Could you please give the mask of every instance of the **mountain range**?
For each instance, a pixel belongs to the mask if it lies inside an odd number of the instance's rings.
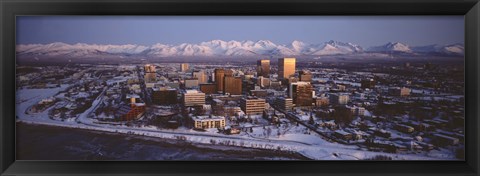
[[[104,45],[79,43],[75,44],[68,44],[59,42],[47,44],[23,44],[17,45],[16,50],[17,56],[44,56],[67,57],[75,58],[82,57],[92,57],[106,55],[135,56],[156,57],[174,57],[181,56],[214,57],[245,57],[268,56],[276,56],[280,57],[293,56],[316,56],[339,55],[347,55],[363,53],[385,53],[389,54],[393,53],[406,54],[435,54],[464,56],[464,48],[463,44],[440,45],[414,46],[410,46],[406,44],[397,42],[394,43],[390,42],[384,45],[372,47],[366,49],[356,44],[331,40],[320,44],[310,44],[296,40],[287,45],[276,44],[268,40],[250,41],[234,41],[212,40],[195,44],[187,43],[176,45],[171,45],[158,43],[150,46],[136,45],[131,44],[125,45]]]

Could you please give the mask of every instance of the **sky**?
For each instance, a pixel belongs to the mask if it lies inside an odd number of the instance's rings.
[[[17,16],[16,31],[17,44],[44,44],[56,42],[61,42],[71,44],[79,43],[96,44],[135,44],[149,46],[157,43],[177,45],[183,43],[198,43],[217,39],[226,41],[235,40],[239,41],[250,40],[254,41],[263,40],[269,40],[277,44],[283,44],[287,45],[296,39],[311,44],[319,44],[331,40],[354,43],[365,47],[378,46],[390,42],[398,42],[405,43],[411,46],[418,46],[434,44],[445,44],[464,43],[464,16]]]

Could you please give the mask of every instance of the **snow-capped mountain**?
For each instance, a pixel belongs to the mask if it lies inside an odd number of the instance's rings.
[[[396,42],[394,43],[390,42],[384,45],[372,47],[368,49],[368,51],[373,52],[398,52],[411,53],[412,51],[408,45],[402,43]]]
[[[376,52],[387,53],[391,52],[410,53],[417,53],[426,54],[430,53],[437,54],[458,55],[463,55],[464,53],[464,48],[463,44],[442,45],[434,44],[435,45],[418,46],[412,47],[406,44],[400,43],[391,43],[391,42],[384,45],[369,48],[367,51],[372,52]]]
[[[39,55],[56,56],[61,56],[80,57],[89,55],[104,54],[138,54],[148,49],[148,47],[139,45],[103,45],[89,44],[79,43],[72,45],[59,42],[55,42],[57,43],[45,44],[46,45],[39,44],[17,45],[16,51],[18,55],[27,54]]]
[[[454,44],[452,45],[448,45],[441,47],[439,51],[437,52],[441,52],[444,53],[449,54],[464,55],[464,45],[460,44]]]
[[[287,45],[276,44],[269,40],[249,41],[234,41],[213,40],[194,44],[190,43],[184,43],[176,45],[171,45],[159,43],[149,46],[135,45],[131,44],[125,45],[104,45],[79,43],[75,44],[68,44],[59,42],[48,44],[37,44],[17,45],[16,51],[18,56],[51,56],[74,57],[94,57],[100,55],[134,55],[152,57],[196,56],[209,57],[247,57],[270,56],[314,56],[339,55],[363,53],[364,49],[359,45],[331,40],[323,43],[315,44],[310,44],[296,40]],[[433,45],[418,47],[411,47],[405,44],[399,43],[390,43],[384,45],[370,48],[365,51],[382,53],[389,52],[416,53],[414,52],[427,53],[434,52],[448,54],[463,54],[465,48],[460,44],[449,45],[447,46]]]

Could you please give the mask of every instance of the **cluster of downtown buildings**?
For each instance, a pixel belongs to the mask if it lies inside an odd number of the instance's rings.
[[[282,123],[292,123],[304,126],[312,132],[320,134],[327,140],[369,148],[381,148],[389,150],[431,150],[436,146],[448,147],[441,150],[454,150],[461,149],[463,145],[463,96],[462,87],[463,81],[447,76],[462,72],[456,68],[442,67],[431,68],[431,64],[417,64],[413,67],[409,62],[402,66],[366,65],[362,71],[352,71],[337,69],[338,65],[331,65],[313,62],[299,66],[296,58],[280,58],[273,65],[269,59],[259,60],[255,64],[225,65],[201,63],[175,63],[155,64],[147,63],[124,65],[94,65],[86,64],[63,68],[56,66],[46,67],[41,71],[17,75],[17,88],[26,87],[33,89],[61,87],[59,85],[70,85],[67,89],[52,97],[44,99],[28,110],[32,115],[49,109],[49,118],[63,120],[77,117],[88,108],[93,107],[93,113],[87,114],[89,118],[96,119],[96,123],[113,125],[132,124],[143,124],[156,125],[162,128],[175,128],[182,127],[199,130],[217,129],[228,134],[237,134],[249,128],[249,124],[260,126],[276,125]],[[447,75],[431,79],[429,75]],[[268,123],[255,122],[259,118]]]
[[[209,74],[203,70],[195,70],[189,69],[189,64],[184,63],[180,65],[180,72],[191,72],[191,77],[183,80],[182,89],[180,91],[167,86],[163,86],[155,87],[156,81],[154,74],[153,65],[148,64],[144,66],[145,74],[145,82],[147,88],[152,87],[152,103],[160,105],[170,105],[179,103],[186,107],[197,107],[206,105],[206,97],[210,96],[228,99],[237,101],[240,108],[236,111],[242,111],[242,114],[249,115],[256,115],[263,114],[268,106],[267,98],[269,93],[261,88],[276,86],[280,89],[287,85],[286,97],[282,96],[274,100],[274,105],[283,110],[287,110],[291,109],[295,106],[310,106],[315,105],[315,93],[311,84],[312,76],[310,72],[304,71],[300,71],[299,79],[295,77],[296,71],[296,58],[282,58],[278,60],[278,78],[271,80],[270,60],[257,60],[256,74],[248,75],[237,75],[233,69],[220,68],[216,68]],[[222,117],[199,118],[198,116],[193,118],[194,122],[196,128],[225,128],[225,123]],[[211,104],[212,108],[221,105],[223,106],[223,102],[218,99],[214,99]],[[179,101],[176,100],[179,93],[181,95]],[[200,125],[201,122],[206,125]],[[209,124],[218,124],[213,126]]]

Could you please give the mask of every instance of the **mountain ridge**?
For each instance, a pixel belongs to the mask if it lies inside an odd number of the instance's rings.
[[[31,56],[57,56],[76,57],[100,55],[136,55],[148,57],[163,57],[186,56],[219,57],[223,57],[260,56],[264,55],[277,56],[317,56],[340,55],[363,53],[403,53],[408,54],[429,53],[433,53],[449,55],[464,55],[464,48],[463,44],[438,45],[412,46],[398,42],[389,42],[384,45],[376,46],[365,49],[361,46],[350,42],[343,42],[332,40],[317,44],[311,44],[296,40],[287,45],[277,44],[269,40],[263,40],[253,41],[249,40],[239,41],[232,40],[228,41],[218,40],[212,40],[195,44],[189,43],[185,43],[173,45],[158,43],[148,46],[132,44],[114,45],[87,44],[83,43],[69,44],[60,42],[56,42],[47,44],[23,44],[17,45],[16,52],[18,56],[28,55]]]

